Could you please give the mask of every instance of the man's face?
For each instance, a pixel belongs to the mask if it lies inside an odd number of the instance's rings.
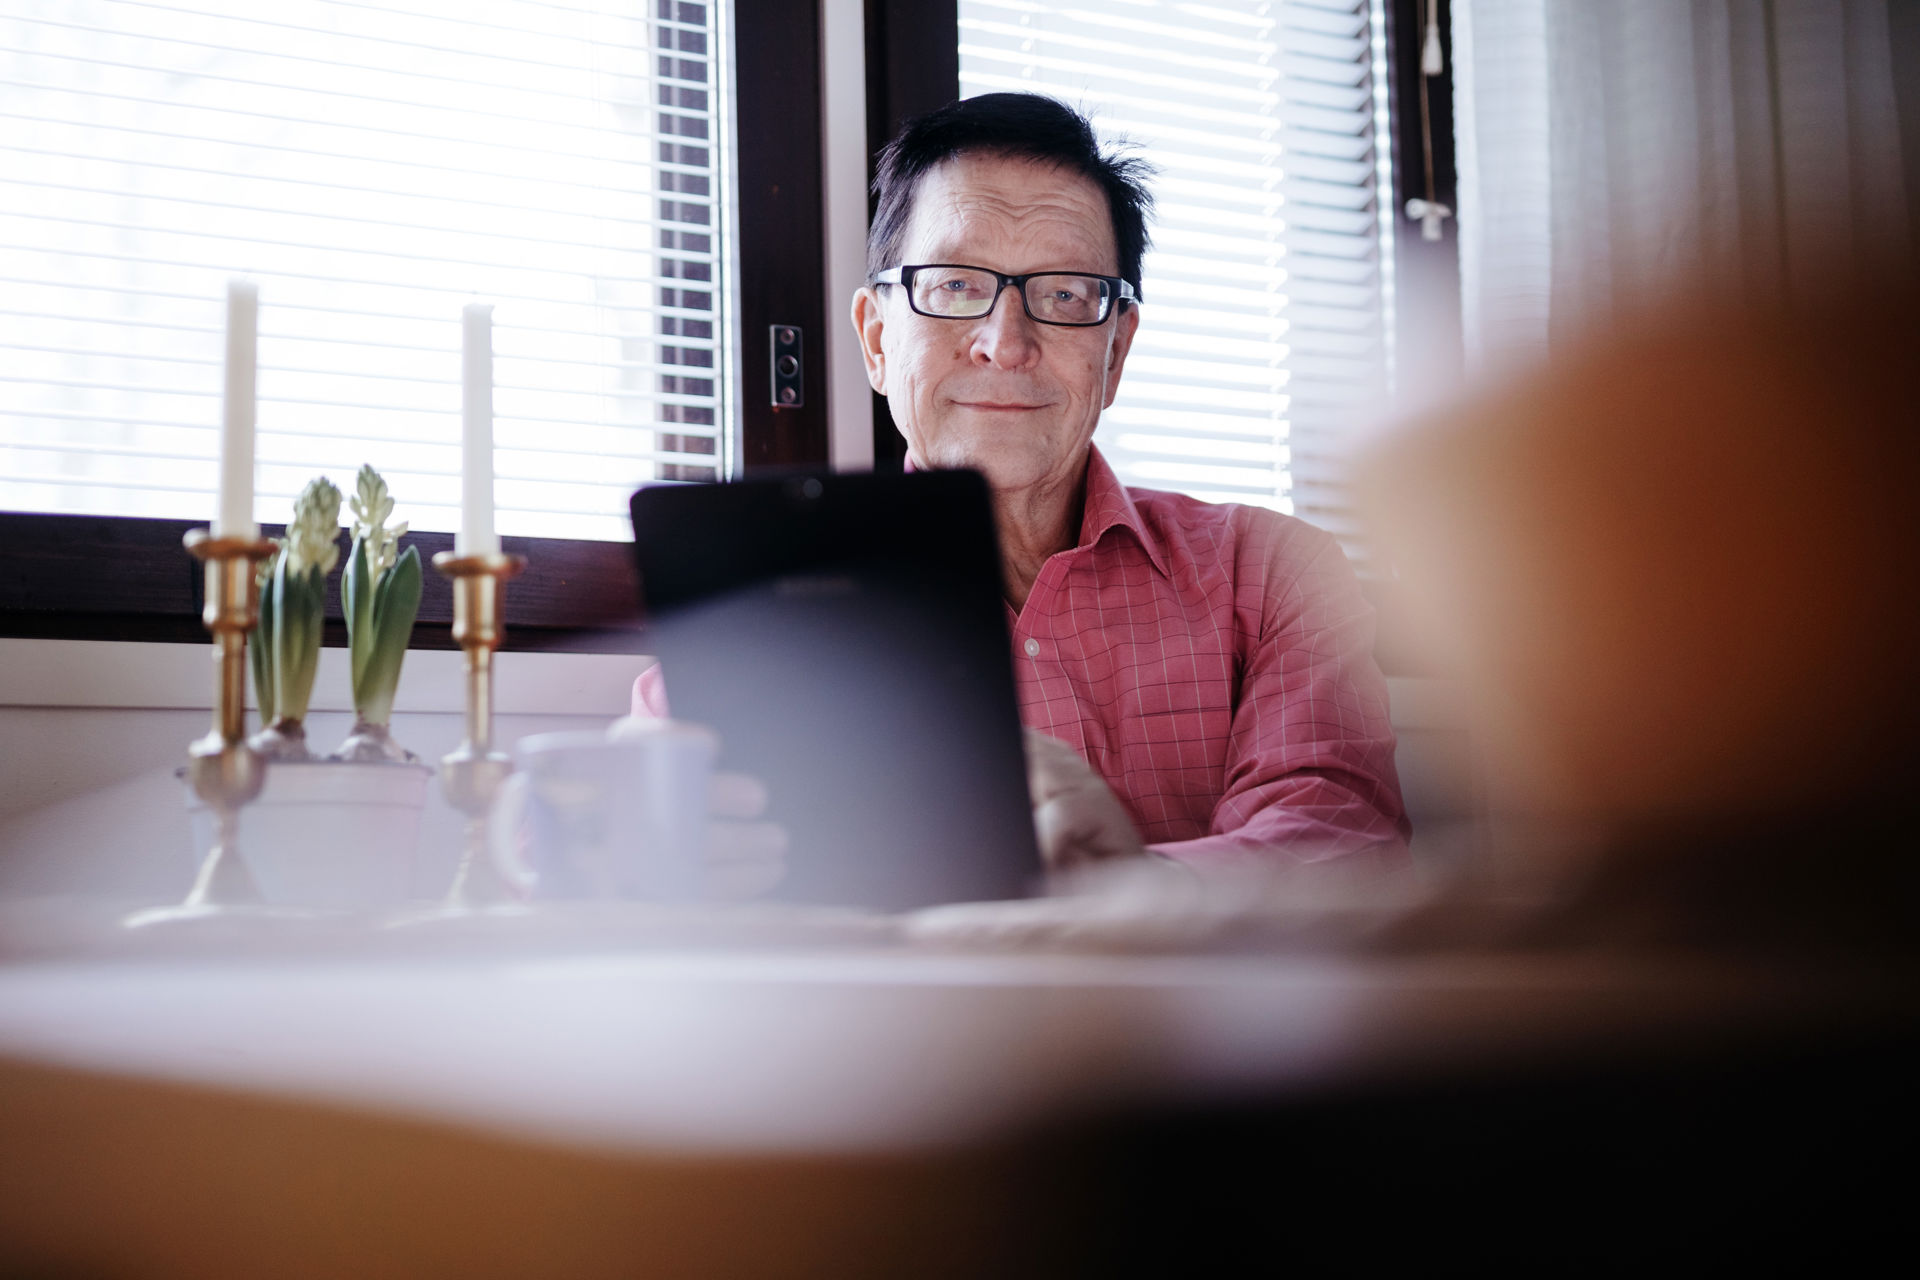
[[[861,288],[852,306],[871,385],[886,396],[916,468],[977,467],[1000,492],[1077,483],[1099,415],[1113,400],[1139,315],[1133,307],[1116,307],[1104,325],[1082,328],[1041,325],[1028,318],[1015,290],[1004,290],[989,316],[977,319],[931,318],[914,313],[901,286]],[[926,173],[917,193],[898,265],[952,263],[987,267],[1010,275],[1055,269],[1113,276],[1119,268],[1107,201],[1091,180],[1032,160],[964,154]]]

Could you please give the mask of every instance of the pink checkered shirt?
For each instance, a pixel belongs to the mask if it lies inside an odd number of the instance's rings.
[[[1080,544],[1047,560],[1019,614],[1008,610],[1023,722],[1078,749],[1124,802],[1144,841],[1164,854],[1200,865],[1289,857],[1314,861],[1363,850],[1402,862],[1411,830],[1400,795],[1385,683],[1372,655],[1373,615],[1336,540],[1310,524],[1263,509],[1122,486],[1096,448],[1090,454]]]
[[[1336,540],[1310,524],[1263,509],[1122,486],[1096,448],[1090,454],[1080,544],[1046,561],[1022,610],[1008,610],[1022,722],[1073,745],[1118,794],[1144,841],[1161,853],[1198,865],[1323,859],[1366,851],[1387,867],[1404,863],[1410,828],[1399,792],[1385,683],[1372,655],[1373,615]],[[667,702],[657,666],[635,681],[633,714],[664,717]]]

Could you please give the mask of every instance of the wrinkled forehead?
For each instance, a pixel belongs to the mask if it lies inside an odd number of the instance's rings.
[[[1110,208],[1104,193],[1092,180],[1070,168],[1049,162],[993,153],[970,152],[955,157],[928,170],[917,185],[911,218],[902,241],[903,262],[957,261],[970,262],[1014,272],[1053,267],[1113,275],[1119,268]]]

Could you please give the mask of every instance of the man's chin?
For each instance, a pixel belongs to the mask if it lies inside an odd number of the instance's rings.
[[[927,465],[933,469],[969,469],[981,472],[996,493],[1022,490],[1044,482],[1058,474],[1062,460],[1056,452],[1036,449],[1010,448],[1003,442],[998,445],[976,444],[956,444],[937,451],[929,451]],[[1084,457],[1085,445],[1078,452]]]
[[[956,464],[981,472],[995,493],[1014,492],[1028,488],[1045,478],[1048,469],[1036,463],[1023,465],[1020,461],[1003,458],[976,458]]]

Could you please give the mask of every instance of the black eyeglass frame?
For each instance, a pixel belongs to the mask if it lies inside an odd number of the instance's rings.
[[[910,308],[915,314],[937,319],[956,320],[979,320],[989,317],[997,306],[999,297],[1008,287],[1014,287],[1024,312],[1035,323],[1058,327],[1091,328],[1106,324],[1117,312],[1121,303],[1138,304],[1140,300],[1129,282],[1123,278],[1083,272],[1051,270],[1012,275],[974,264],[944,263],[926,263],[898,266],[873,273],[869,278],[869,285],[900,285],[904,287]],[[993,276],[997,282],[996,292],[986,309],[974,315],[955,315],[926,311],[917,305],[910,281],[917,271],[940,268],[976,271]],[[1064,276],[1101,281],[1108,288],[1106,313],[1096,320],[1087,322],[1048,320],[1035,315],[1025,294],[1025,285],[1030,279],[1047,276]]]

